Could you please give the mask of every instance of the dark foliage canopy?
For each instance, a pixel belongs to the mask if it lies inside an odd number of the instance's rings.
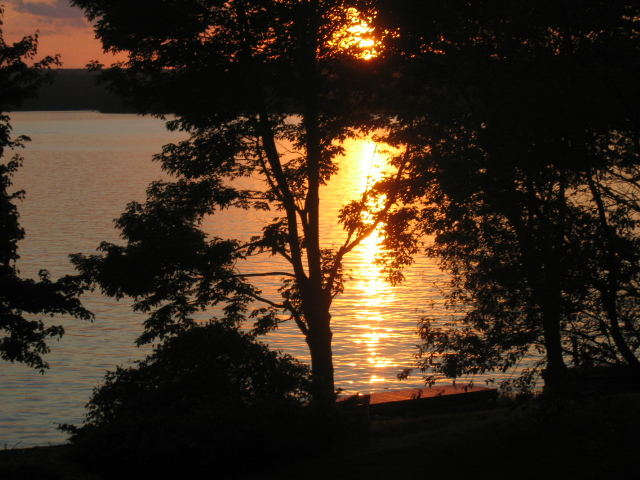
[[[84,425],[78,428],[67,426],[79,459],[91,469],[110,475],[121,475],[125,472],[163,475],[207,471],[227,472],[231,470],[238,474],[248,469],[262,468],[270,462],[278,462],[283,453],[290,458],[299,455],[313,444],[314,439],[303,429],[309,413],[302,408],[310,399],[310,380],[308,368],[288,356],[272,351],[249,336],[217,322],[193,328],[167,340],[144,360],[131,367],[120,368],[107,374],[105,383],[94,391]]]
[[[12,176],[22,163],[21,157],[17,153],[6,159],[6,153],[22,147],[27,137],[12,138],[9,118],[4,112],[20,105],[23,100],[34,94],[36,90],[47,78],[47,71],[50,66],[59,64],[57,58],[47,57],[28,67],[26,61],[33,59],[36,53],[37,36],[26,37],[14,44],[6,44],[2,35],[2,11],[0,8],[0,359],[20,362],[43,371],[48,366],[41,356],[49,351],[47,341],[52,338],[59,338],[63,333],[62,326],[50,326],[37,317],[67,314],[84,319],[91,319],[91,314],[83,308],[77,298],[80,292],[77,284],[68,276],[53,282],[46,271],[41,271],[38,280],[20,278],[15,263],[18,258],[18,243],[25,235],[19,224],[19,216],[16,204],[24,195],[23,191],[11,192]]]
[[[566,361],[578,367],[594,363],[624,363],[637,369],[638,330],[636,286],[638,279],[637,184],[640,89],[636,80],[640,63],[639,10],[635,1],[593,1],[577,2],[491,2],[481,1],[385,2],[380,21],[401,33],[387,50],[389,63],[397,69],[390,87],[400,91],[391,108],[397,113],[399,127],[393,135],[413,148],[412,181],[404,188],[406,205],[396,211],[388,225],[388,245],[410,252],[415,251],[415,235],[398,236],[397,231],[430,235],[433,240],[428,249],[452,275],[451,302],[463,311],[461,322],[445,325],[433,318],[423,321],[423,369],[448,376],[507,369],[537,349],[543,356],[549,383],[561,383]]]

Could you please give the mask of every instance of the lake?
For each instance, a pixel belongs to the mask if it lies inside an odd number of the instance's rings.
[[[18,112],[10,115],[15,135],[29,135],[32,139],[23,152],[24,165],[15,176],[15,188],[26,190],[26,198],[18,206],[26,237],[19,245],[19,268],[23,277],[34,277],[41,268],[48,269],[54,278],[73,272],[67,256],[74,252],[93,253],[101,241],[119,241],[113,222],[130,200],[144,200],[146,186],[150,181],[167,177],[150,158],[165,144],[183,138],[183,134],[167,131],[162,120],[131,115],[84,112]],[[92,389],[100,383],[106,371],[143,357],[148,349],[134,347],[134,340],[141,333],[144,316],[131,311],[129,302],[110,299],[96,292],[83,297],[84,305],[96,315],[94,323],[72,319],[54,319],[65,326],[66,334],[61,341],[52,343],[52,351],[46,358],[52,367],[44,376],[22,365],[0,363],[0,447],[19,447],[60,443],[67,437],[55,429],[58,423],[79,423]],[[378,239],[374,234],[347,258],[344,269],[352,278],[333,306],[334,356],[337,386],[350,393],[421,386],[419,375],[401,382],[395,377],[401,369],[412,366],[415,350],[417,321],[426,313],[448,318],[441,293],[448,279],[437,267],[434,260],[421,257],[406,272],[406,282],[394,288],[386,282],[374,260]],[[339,207],[356,198],[385,164],[384,153],[370,140],[347,141],[345,157],[340,160],[338,176],[321,190],[322,234],[324,245],[337,244],[345,233],[335,220]],[[262,221],[273,216],[272,212],[231,211],[209,217],[203,226],[209,234],[246,238],[260,232]],[[308,361],[306,344],[295,326],[286,324],[263,339],[271,346]],[[259,272],[279,266],[272,257],[263,256],[242,267],[245,272]],[[273,279],[259,284],[266,295],[274,293],[277,285]]]

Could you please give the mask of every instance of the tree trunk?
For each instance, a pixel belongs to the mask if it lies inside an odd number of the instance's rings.
[[[567,369],[563,356],[561,324],[562,317],[561,304],[563,297],[563,291],[561,277],[564,273],[565,266],[562,261],[562,255],[558,250],[563,245],[564,217],[563,219],[564,209],[560,208],[558,224],[549,223],[542,241],[543,251],[541,261],[542,274],[541,278],[542,284],[537,286],[540,292],[539,299],[542,312],[543,334],[547,359],[547,365],[545,377],[545,392],[552,395],[562,394],[567,388]],[[564,196],[563,192],[560,202],[564,203]]]
[[[561,343],[559,298],[553,298],[553,295],[549,295],[544,299],[543,310],[543,329],[547,363],[545,372],[543,376],[545,383],[544,387],[545,393],[553,395],[563,392],[566,388],[566,383],[567,369],[564,361]]]
[[[304,208],[306,215],[305,242],[308,270],[308,278],[303,296],[303,304],[304,314],[308,328],[306,339],[311,354],[312,388],[313,402],[317,407],[330,411],[335,405],[335,390],[332,351],[332,334],[330,326],[331,316],[329,311],[331,303],[331,292],[325,292],[323,285],[323,272],[320,236],[320,201],[319,192],[321,181],[321,164],[323,156],[322,135],[320,123],[319,107],[320,95],[317,53],[318,49],[320,17],[320,9],[318,0],[311,0],[307,5],[305,22],[299,24],[308,30],[301,36],[304,40],[301,46],[302,64],[302,80],[306,86],[302,97],[303,115],[303,124],[306,132],[305,139],[307,162],[307,190]]]
[[[306,339],[310,351],[311,359],[312,381],[312,390],[313,400],[316,405],[321,408],[332,408],[335,402],[334,370],[332,356],[332,334],[330,326],[330,316],[328,308],[320,308],[309,315],[313,318],[308,318],[310,327]]]
[[[505,213],[516,233],[523,263],[528,281],[533,293],[531,300],[542,312],[542,332],[546,355],[546,368],[543,374],[545,391],[553,395],[562,391],[565,387],[567,369],[563,356],[561,330],[561,315],[560,304],[562,296],[562,291],[560,283],[560,258],[557,248],[561,243],[562,233],[554,232],[553,225],[548,225],[545,229],[546,233],[540,244],[534,245],[536,230],[528,225],[522,215],[525,206],[521,205],[517,201],[509,199],[503,199]],[[525,208],[537,214],[537,218],[545,218],[539,206],[538,199],[532,186],[528,185],[528,203]],[[516,199],[518,195],[514,194],[512,198]],[[557,241],[551,240],[553,235]]]
[[[599,189],[595,182],[589,165],[587,165],[586,174],[589,187],[598,212],[598,218],[603,236],[599,243],[605,256],[607,276],[607,284],[598,288],[609,322],[611,336],[618,350],[633,372],[636,377],[640,378],[640,362],[628,344],[621,331],[617,305],[617,298],[620,287],[620,272],[621,268],[616,245],[616,233],[607,220],[606,208]]]

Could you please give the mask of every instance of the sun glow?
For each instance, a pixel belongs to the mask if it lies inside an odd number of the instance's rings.
[[[394,368],[394,362],[384,354],[384,346],[394,335],[393,329],[384,324],[384,310],[393,303],[394,293],[391,286],[386,282],[380,266],[375,261],[381,250],[382,236],[377,228],[368,237],[363,240],[354,253],[357,257],[358,270],[353,272],[355,278],[351,288],[356,292],[360,303],[358,315],[362,322],[358,327],[359,333],[354,339],[354,343],[359,344],[366,354],[361,359],[369,368],[380,369]],[[354,162],[357,162],[360,170],[359,185],[355,188],[360,192],[365,192],[390,173],[389,158],[391,152],[385,146],[370,139],[359,140],[359,151],[352,157]],[[368,199],[372,211],[379,210],[385,202],[385,196]],[[369,384],[386,382],[382,373],[371,375]],[[367,223],[373,221],[373,215],[365,211],[363,220]]]
[[[372,375],[369,381],[369,383],[373,384],[374,383],[381,383],[385,382],[385,379],[377,376],[376,375]]]
[[[349,8],[346,13],[345,18],[345,25],[336,32],[330,44],[335,47],[340,52],[348,52],[353,56],[359,59],[365,60],[369,60],[378,56],[380,52],[381,42],[375,38],[375,30],[370,24],[370,20],[367,20],[356,8]]]

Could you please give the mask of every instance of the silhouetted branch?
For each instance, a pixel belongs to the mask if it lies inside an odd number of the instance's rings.
[[[254,277],[275,276],[286,276],[294,278],[296,278],[297,277],[293,274],[288,272],[275,271],[273,272],[253,273],[241,274],[237,274],[232,276],[235,277]]]
[[[284,304],[281,304],[274,302],[259,295],[251,292],[247,292],[246,295],[256,300],[271,306],[275,308],[282,309],[286,308]]]
[[[384,208],[376,214],[376,219],[370,226],[360,232],[353,241],[350,240],[353,236],[356,227],[351,229],[344,244],[340,248],[337,253],[330,271],[325,288],[327,292],[331,292],[341,264],[345,255],[350,252],[365,239],[375,231],[391,208],[395,203],[399,188],[400,180],[408,161],[408,150],[403,154],[403,160],[395,176],[393,188],[387,197]],[[363,196],[366,196],[366,191]]]

